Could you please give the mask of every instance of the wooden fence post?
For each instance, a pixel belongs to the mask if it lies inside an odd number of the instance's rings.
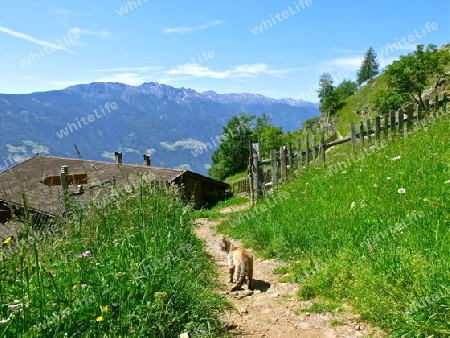
[[[364,126],[363,121],[360,121],[360,149],[364,149]]]
[[[283,183],[286,182],[287,175],[286,173],[287,169],[286,165],[286,161],[285,146],[281,146],[280,149],[280,159],[281,179]]]
[[[389,115],[387,112],[384,117],[384,134],[386,139],[388,138],[389,130]]]
[[[312,154],[314,165],[315,168],[317,166],[316,157],[317,156],[316,151],[316,134],[313,134],[312,143],[312,152],[313,156]]]
[[[61,167],[60,175],[61,179],[61,185],[63,193],[66,194],[68,193],[68,184],[67,182],[68,166],[66,165],[62,166]]]
[[[307,134],[306,137],[306,148],[305,161],[305,165],[306,169],[309,169],[310,157],[310,151],[309,144],[310,146],[309,138],[309,134]]]
[[[380,136],[381,122],[381,118],[380,116],[376,116],[375,119],[375,141],[377,146],[381,145],[380,144]]]
[[[352,146],[353,150],[356,150],[356,131],[355,122],[351,122],[351,138]]]
[[[287,159],[288,173],[290,172],[292,175],[293,177],[293,167],[292,169],[293,163],[292,145],[290,142],[287,145]]]
[[[257,143],[253,143],[252,146],[252,150],[253,170],[253,194],[255,202],[257,201],[260,195],[260,186],[261,188],[260,180],[259,159],[259,144]]]
[[[411,133],[413,128],[414,109],[414,107],[411,103],[407,108],[407,129],[408,133]]]
[[[366,123],[367,123],[367,134],[368,142],[368,146],[369,148],[372,144],[371,135],[371,121],[369,118]]]
[[[298,173],[300,174],[302,171],[302,145],[301,138],[298,138],[297,141],[297,155]]]
[[[396,114],[395,110],[391,110],[390,115],[390,122],[391,126],[392,138],[396,133]]]
[[[277,160],[276,151],[277,150],[274,149],[270,150],[271,169],[271,177],[272,185],[275,187],[277,184]]]
[[[325,166],[326,160],[325,155],[326,157],[325,150],[325,134],[322,130],[321,141],[321,145],[322,161]]]
[[[398,113],[399,121],[399,127],[398,129],[400,136],[404,136],[404,112],[402,108],[401,107]]]
[[[423,116],[422,107],[421,105],[418,105],[418,111],[417,118],[418,122],[422,120]]]
[[[60,167],[60,177],[62,192],[62,198],[64,213],[65,216],[67,216],[68,198],[68,184],[67,179],[68,171],[68,167],[69,166],[65,165]]]

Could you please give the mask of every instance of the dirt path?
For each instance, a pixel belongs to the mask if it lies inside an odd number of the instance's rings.
[[[229,300],[234,305],[234,309],[226,313],[223,318],[229,328],[229,333],[235,337],[262,337],[273,338],[277,337],[290,338],[298,337],[307,338],[332,338],[367,337],[373,330],[359,320],[357,316],[343,313],[337,314],[295,313],[299,309],[312,304],[307,301],[299,301],[295,297],[299,284],[280,283],[273,270],[279,265],[278,261],[254,259],[254,292],[247,290],[247,285],[243,286],[244,290],[232,293],[228,293],[231,287],[227,282],[228,272],[226,254],[220,250],[220,235],[216,235],[212,227],[220,222],[213,222],[204,217],[195,221],[198,225],[197,235],[206,241],[207,249],[217,264],[220,277],[223,282],[220,292],[226,293]],[[331,324],[332,320],[339,321],[340,325],[333,327]],[[383,337],[380,335],[371,335],[371,337]]]

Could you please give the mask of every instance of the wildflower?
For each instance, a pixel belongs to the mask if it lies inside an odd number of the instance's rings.
[[[8,323],[10,320],[10,318],[8,318],[6,319],[0,320],[0,325],[2,325]]]
[[[401,159],[401,156],[397,156],[390,159],[393,160],[393,161]]]
[[[342,175],[343,174],[347,173],[347,171],[342,171]]]
[[[388,177],[385,179],[390,180],[391,180],[391,177]]]
[[[354,201],[351,203],[350,210],[355,207],[356,203]]]
[[[8,307],[9,310],[11,310],[11,312],[18,312],[16,311],[20,310],[21,306],[21,304],[9,304]]]
[[[81,288],[86,288],[87,286],[87,284],[81,284],[81,286],[80,284]]]
[[[167,297],[167,293],[165,292],[155,292],[154,294],[155,300],[162,301]]]
[[[3,242],[3,244],[7,244],[11,241],[12,237],[10,237],[6,238]]]
[[[377,188],[379,186],[376,184],[374,184],[374,187]]]
[[[100,316],[95,319],[97,320],[95,321],[100,322],[104,320],[103,316]]]
[[[108,312],[108,306],[105,306],[101,307],[101,312],[103,313]]]
[[[118,278],[123,277],[121,276],[126,276],[126,273],[124,272],[119,272],[117,273],[116,273],[115,277]]]
[[[83,258],[88,256],[91,252],[92,251],[86,251],[82,253],[77,255],[78,258]]]
[[[111,242],[114,244],[118,244],[119,240],[120,239],[115,239]]]
[[[407,191],[403,188],[399,188],[398,191],[399,194],[403,194]]]
[[[448,180],[443,183],[445,184],[450,184],[450,180]]]

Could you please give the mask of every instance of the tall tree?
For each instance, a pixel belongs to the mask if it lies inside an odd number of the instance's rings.
[[[424,109],[425,107],[422,96],[425,89],[441,79],[449,76],[445,72],[445,67],[450,62],[449,49],[444,49],[438,50],[435,45],[431,44],[425,49],[423,45],[417,45],[415,51],[407,55],[401,56],[399,60],[394,62],[388,66],[385,72],[388,88],[397,94],[409,96],[412,99]]]
[[[241,114],[240,116],[234,116],[229,120],[227,124],[223,129],[223,133],[221,136],[221,142],[218,149],[212,154],[212,165],[209,171],[209,175],[214,178],[221,180],[229,176],[246,169],[249,159],[249,141],[252,139],[253,133],[251,129],[252,120],[256,117],[252,115]]]
[[[339,100],[336,93],[336,90],[333,84],[333,79],[329,73],[324,73],[320,76],[319,83],[319,89],[317,90],[320,104],[319,108],[323,114],[331,114],[335,113],[339,104]]]
[[[343,80],[336,88],[336,94],[338,98],[339,101],[342,102],[348,97],[355,93],[358,89],[359,87],[357,83],[350,80]]]
[[[260,143],[260,150],[261,156],[268,157],[270,156],[270,149],[279,149],[283,144],[283,135],[282,128],[271,125],[267,125],[262,128],[260,132],[260,136],[258,140]]]
[[[379,74],[379,63],[377,60],[377,55],[373,48],[371,46],[367,51],[364,56],[364,59],[361,65],[360,69],[357,73],[357,83],[360,85],[365,82],[371,79],[378,74]]]
[[[397,110],[401,108],[403,104],[407,103],[410,98],[406,95],[397,93],[391,90],[383,88],[377,91],[371,98],[371,102],[375,110],[380,114],[384,114],[389,112],[392,110]]]

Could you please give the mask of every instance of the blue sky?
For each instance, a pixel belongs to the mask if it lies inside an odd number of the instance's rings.
[[[337,83],[345,79],[354,80],[365,51],[372,46],[379,55],[382,67],[413,50],[415,45],[433,43],[439,46],[449,42],[450,0],[411,1],[381,0],[340,0],[236,1],[187,1],[155,0],[89,1],[85,0],[47,1],[2,0],[0,13],[1,73],[0,93],[23,93],[61,89],[74,84],[107,81],[138,85],[144,82],[160,82],[176,87],[192,88],[198,91],[214,90],[219,93],[246,92],[261,94],[276,98],[290,97],[314,102],[318,100],[315,90],[321,73],[330,72]]]

